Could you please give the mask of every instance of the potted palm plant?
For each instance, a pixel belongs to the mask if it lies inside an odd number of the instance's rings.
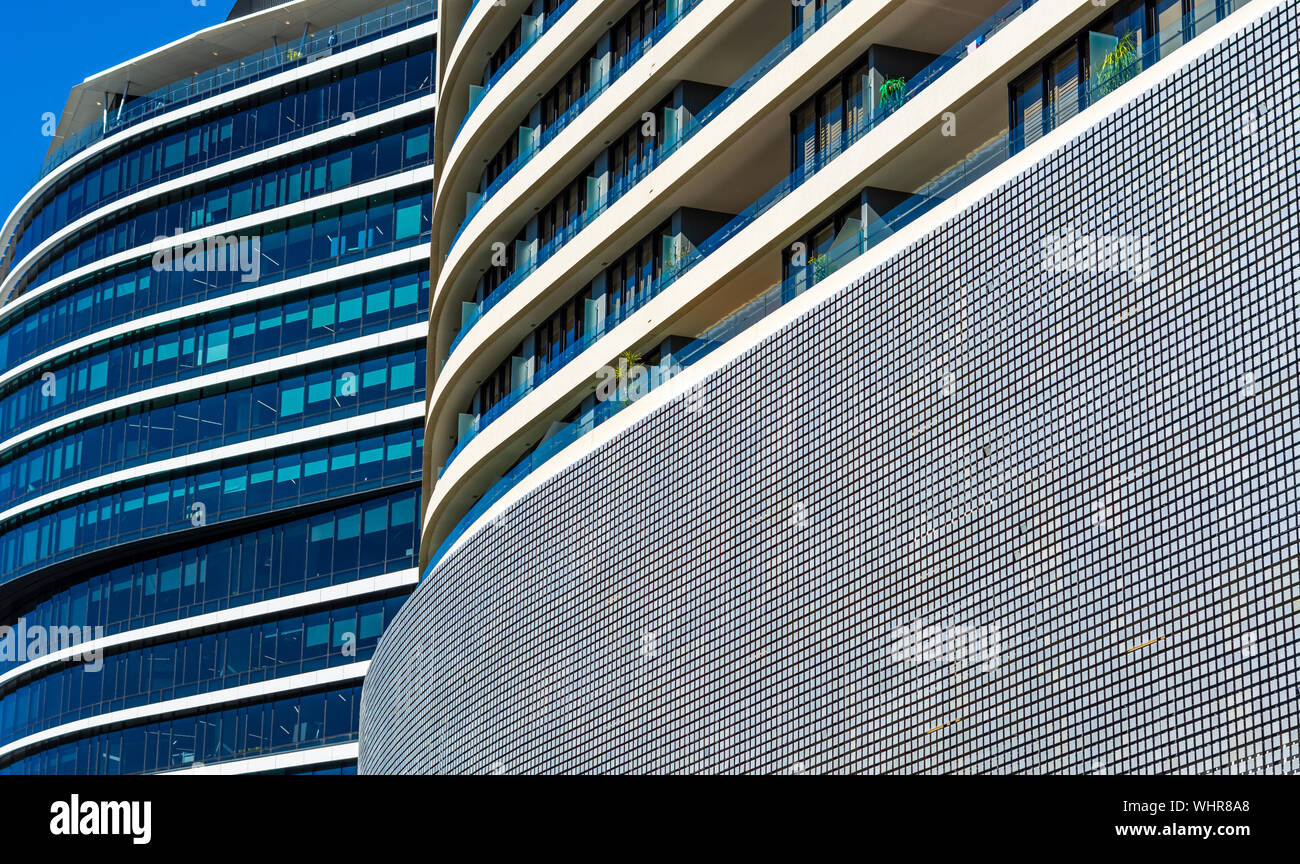
[[[902,77],[888,78],[881,84],[879,90],[881,108],[888,111],[896,110],[905,100],[906,92],[906,80]]]
[[[640,353],[629,350],[622,352],[619,356],[619,360],[615,372],[615,378],[621,378],[625,373],[631,375],[635,374],[635,370],[643,366],[643,358]]]
[[[628,402],[633,401],[643,395],[642,389],[647,387],[645,379],[646,371],[642,354],[629,350],[621,353],[615,366],[615,380],[618,384],[616,389],[618,402]]]
[[[830,259],[828,255],[824,254],[820,254],[811,261],[813,272],[813,283],[815,284],[823,280],[830,272]]]
[[[1098,97],[1104,96],[1132,78],[1136,71],[1137,63],[1137,31],[1129,31],[1105,55],[1099,69],[1096,87]]]

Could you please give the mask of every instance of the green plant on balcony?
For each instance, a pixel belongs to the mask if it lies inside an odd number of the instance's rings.
[[[894,110],[901,106],[906,96],[906,80],[902,77],[886,79],[880,86],[879,91],[880,102],[882,109],[889,111]]]
[[[665,254],[662,264],[662,275],[666,278],[670,278],[676,275],[681,262],[681,257],[675,247]]]
[[[626,374],[630,376],[635,375],[635,370],[643,369],[644,363],[642,355],[636,352],[628,350],[621,353],[618,358],[618,362],[615,367],[615,379],[621,378]]]
[[[1105,55],[1098,72],[1098,80],[1096,86],[1098,97],[1106,95],[1133,77],[1137,70],[1137,31],[1130,31]]]
[[[613,400],[622,403],[628,403],[643,395],[648,386],[647,378],[648,374],[643,358],[640,353],[629,350],[621,353],[614,365],[614,379],[617,383],[614,389]]]
[[[831,261],[829,256],[825,254],[821,254],[812,259],[811,263],[813,274],[813,284],[817,283],[821,281],[830,274]]]

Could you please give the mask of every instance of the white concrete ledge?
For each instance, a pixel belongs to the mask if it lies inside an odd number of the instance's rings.
[[[51,418],[0,443],[0,454],[32,438],[70,424],[77,423],[149,400],[172,397],[211,386],[230,383],[243,379],[287,370],[299,366],[320,364],[377,349],[395,346],[405,342],[421,342],[427,332],[425,325],[417,323],[345,341],[320,346],[291,354],[237,366],[193,378],[178,380],[97,403],[90,404],[70,413]]]
[[[62,649],[31,660],[0,676],[0,695],[8,690],[13,682],[54,666],[73,660],[79,661],[89,651],[109,651],[138,643],[176,637],[207,629],[223,629],[265,618],[279,617],[294,610],[352,600],[359,600],[368,595],[417,584],[419,569],[412,568],[275,598],[125,631]]]
[[[235,87],[230,90],[160,114],[111,134],[68,159],[33,185],[13,209],[0,232],[0,250],[6,246],[14,231],[17,223],[30,204],[61,177],[118,143],[122,131],[136,135],[171,124],[180,119],[212,110],[247,96],[288,86],[300,79],[349,64],[365,57],[423,38],[435,38],[437,30],[437,16],[429,21],[402,30],[382,38],[346,49],[336,54],[263,79]],[[0,291],[0,304],[7,298],[7,288]]]
[[[269,680],[102,714],[54,727],[25,737],[0,748],[0,760],[34,746],[53,742],[62,738],[92,733],[104,727],[120,724],[134,724],[170,714],[197,712],[234,702],[249,700],[269,700],[273,697],[297,691],[363,679],[371,662],[367,660],[321,670]]]
[[[359,743],[355,741],[348,743],[290,751],[283,753],[248,759],[234,760],[207,765],[196,763],[190,767],[158,772],[157,775],[240,775],[298,769],[344,761],[355,761],[359,754]]]

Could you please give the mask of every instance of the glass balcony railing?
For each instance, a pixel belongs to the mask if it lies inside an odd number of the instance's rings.
[[[1006,161],[1024,146],[1024,127],[1017,127],[987,142],[956,165],[864,228],[858,241],[841,246],[778,283],[671,356],[674,366],[687,367],[790,301]],[[545,461],[629,405],[630,401],[606,400],[555,432],[489,488],[457,523],[432,556],[421,577],[427,577],[455,543],[481,515]],[[1245,5],[1250,0],[1205,0],[1179,23],[1144,43],[1139,62],[1144,69],[1198,33]],[[676,278],[800,184],[797,171],[702,244],[658,289],[599,330],[602,334],[662,290]],[[1019,0],[1005,7],[970,38],[963,40],[962,57],[1035,1]],[[1098,89],[1095,98],[1101,98],[1137,73],[1119,70]],[[933,80],[932,68],[951,68],[960,57],[954,51],[939,58],[917,78]],[[513,393],[482,417],[476,432],[519,400]],[[546,378],[554,375],[570,358],[562,355],[547,365]],[[570,347],[575,357],[599,337],[599,333]],[[674,379],[670,376],[648,376],[649,391]],[[442,471],[472,437],[472,433],[451,453]],[[908,97],[918,91],[912,82],[908,82]],[[534,382],[516,392],[526,393],[538,385]]]
[[[675,372],[687,368],[782,307],[811,287],[860,257],[867,250],[984,175],[1009,157],[1008,136],[1002,133],[870,225],[856,243],[845,244],[772,287],[669,357],[669,373],[645,376],[645,394],[663,386],[673,385]],[[554,455],[633,403],[634,399],[598,401],[593,409],[559,429],[501,478],[469,510],[435,552],[422,576],[426,576],[475,520],[529,474]],[[597,339],[598,334],[571,347],[574,357]],[[562,356],[547,367],[552,374],[572,358]],[[624,320],[631,310],[617,318]]]
[[[553,239],[531,256],[465,316],[461,328],[448,350],[448,358],[478,320],[551,257],[589,223],[608,209],[663,161],[669,157],[776,65],[835,16],[850,0],[832,0],[827,5],[817,10],[810,26],[800,29],[784,39],[761,59],[735,84],[715,97],[701,112],[687,122],[679,133],[659,147],[651,150],[637,165],[634,171],[617,179],[598,201],[589,205],[588,209],[570,221]]]
[[[1010,133],[1013,152],[1017,152],[1109,94],[1141,72],[1150,68],[1173,51],[1225,18],[1229,14],[1247,4],[1251,0],[1204,0],[1179,20],[1125,51],[1115,51],[1113,60],[1091,80],[1076,79],[1053,94],[1053,100],[1024,122],[1014,127]]]
[[[455,349],[481,317],[509,294],[540,266],[549,260],[591,222],[611,207],[662,161],[665,147],[648,153],[635,169],[617,180],[609,191],[598,201],[564,225],[551,240],[530,256],[526,263],[519,267],[500,285],[465,315],[461,329],[449,347],[447,357],[451,356]]]
[[[529,376],[526,381],[480,415],[471,427],[462,437],[444,464],[443,471],[480,431],[538,387],[548,380],[612,329],[636,312],[661,292],[662,289],[646,291],[597,322],[579,339],[555,356],[543,367]],[[671,281],[672,276],[666,275],[663,279]]]
[[[161,88],[131,101],[119,111],[109,112],[106,122],[94,124],[69,137],[44,162],[38,180],[90,145],[146,119],[189,103],[313,61],[322,56],[356,46],[434,18],[436,11],[436,0],[408,0],[350,20],[325,31],[309,34],[294,42],[262,51]]]
[[[543,16],[541,21],[531,28],[531,32],[524,35],[520,44],[497,70],[481,85],[471,85],[469,102],[464,116],[451,143],[454,142],[484,97],[491,89],[531,48],[547,32],[574,6],[576,0],[566,0],[552,12]]]
[[[973,49],[1032,4],[1035,0],[1013,0],[949,51],[938,57],[907,84],[906,91],[847,127],[839,140],[813,157],[694,250],[685,255],[677,267],[622,314],[629,314],[671,285],[673,281],[801,185],[954,66]],[[448,349],[449,358],[477,321],[576,235],[580,230],[614,203],[701,128],[813,32],[833,18],[842,6],[830,4],[817,12],[816,28],[796,31],[760,61],[738,83],[721,94],[690,122],[679,137],[651,153],[649,159],[640,163],[638,173],[618,181],[601,202],[570,222],[559,234],[467,314],[463,326]],[[464,444],[500,412],[494,409],[503,404],[514,405],[540,382],[526,382],[478,419],[451,455],[457,455]],[[591,333],[590,339],[599,338],[603,331]]]
[[[453,247],[471,220],[494,195],[525,166],[551,141],[585,111],[587,107],[601,95],[684,18],[686,14],[697,6],[703,0],[682,0],[678,8],[669,10],[665,18],[648,34],[642,39],[560,116],[536,136],[536,140],[524,150],[488,185],[471,206],[460,224],[449,248]]]

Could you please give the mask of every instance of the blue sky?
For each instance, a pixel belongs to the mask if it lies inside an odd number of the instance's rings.
[[[41,134],[43,113],[61,114],[70,88],[88,76],[195,31],[224,20],[235,0],[6,0],[4,9],[5,23],[0,29],[0,79],[8,82],[0,138],[0,223],[5,219],[36,178],[50,141]]]

